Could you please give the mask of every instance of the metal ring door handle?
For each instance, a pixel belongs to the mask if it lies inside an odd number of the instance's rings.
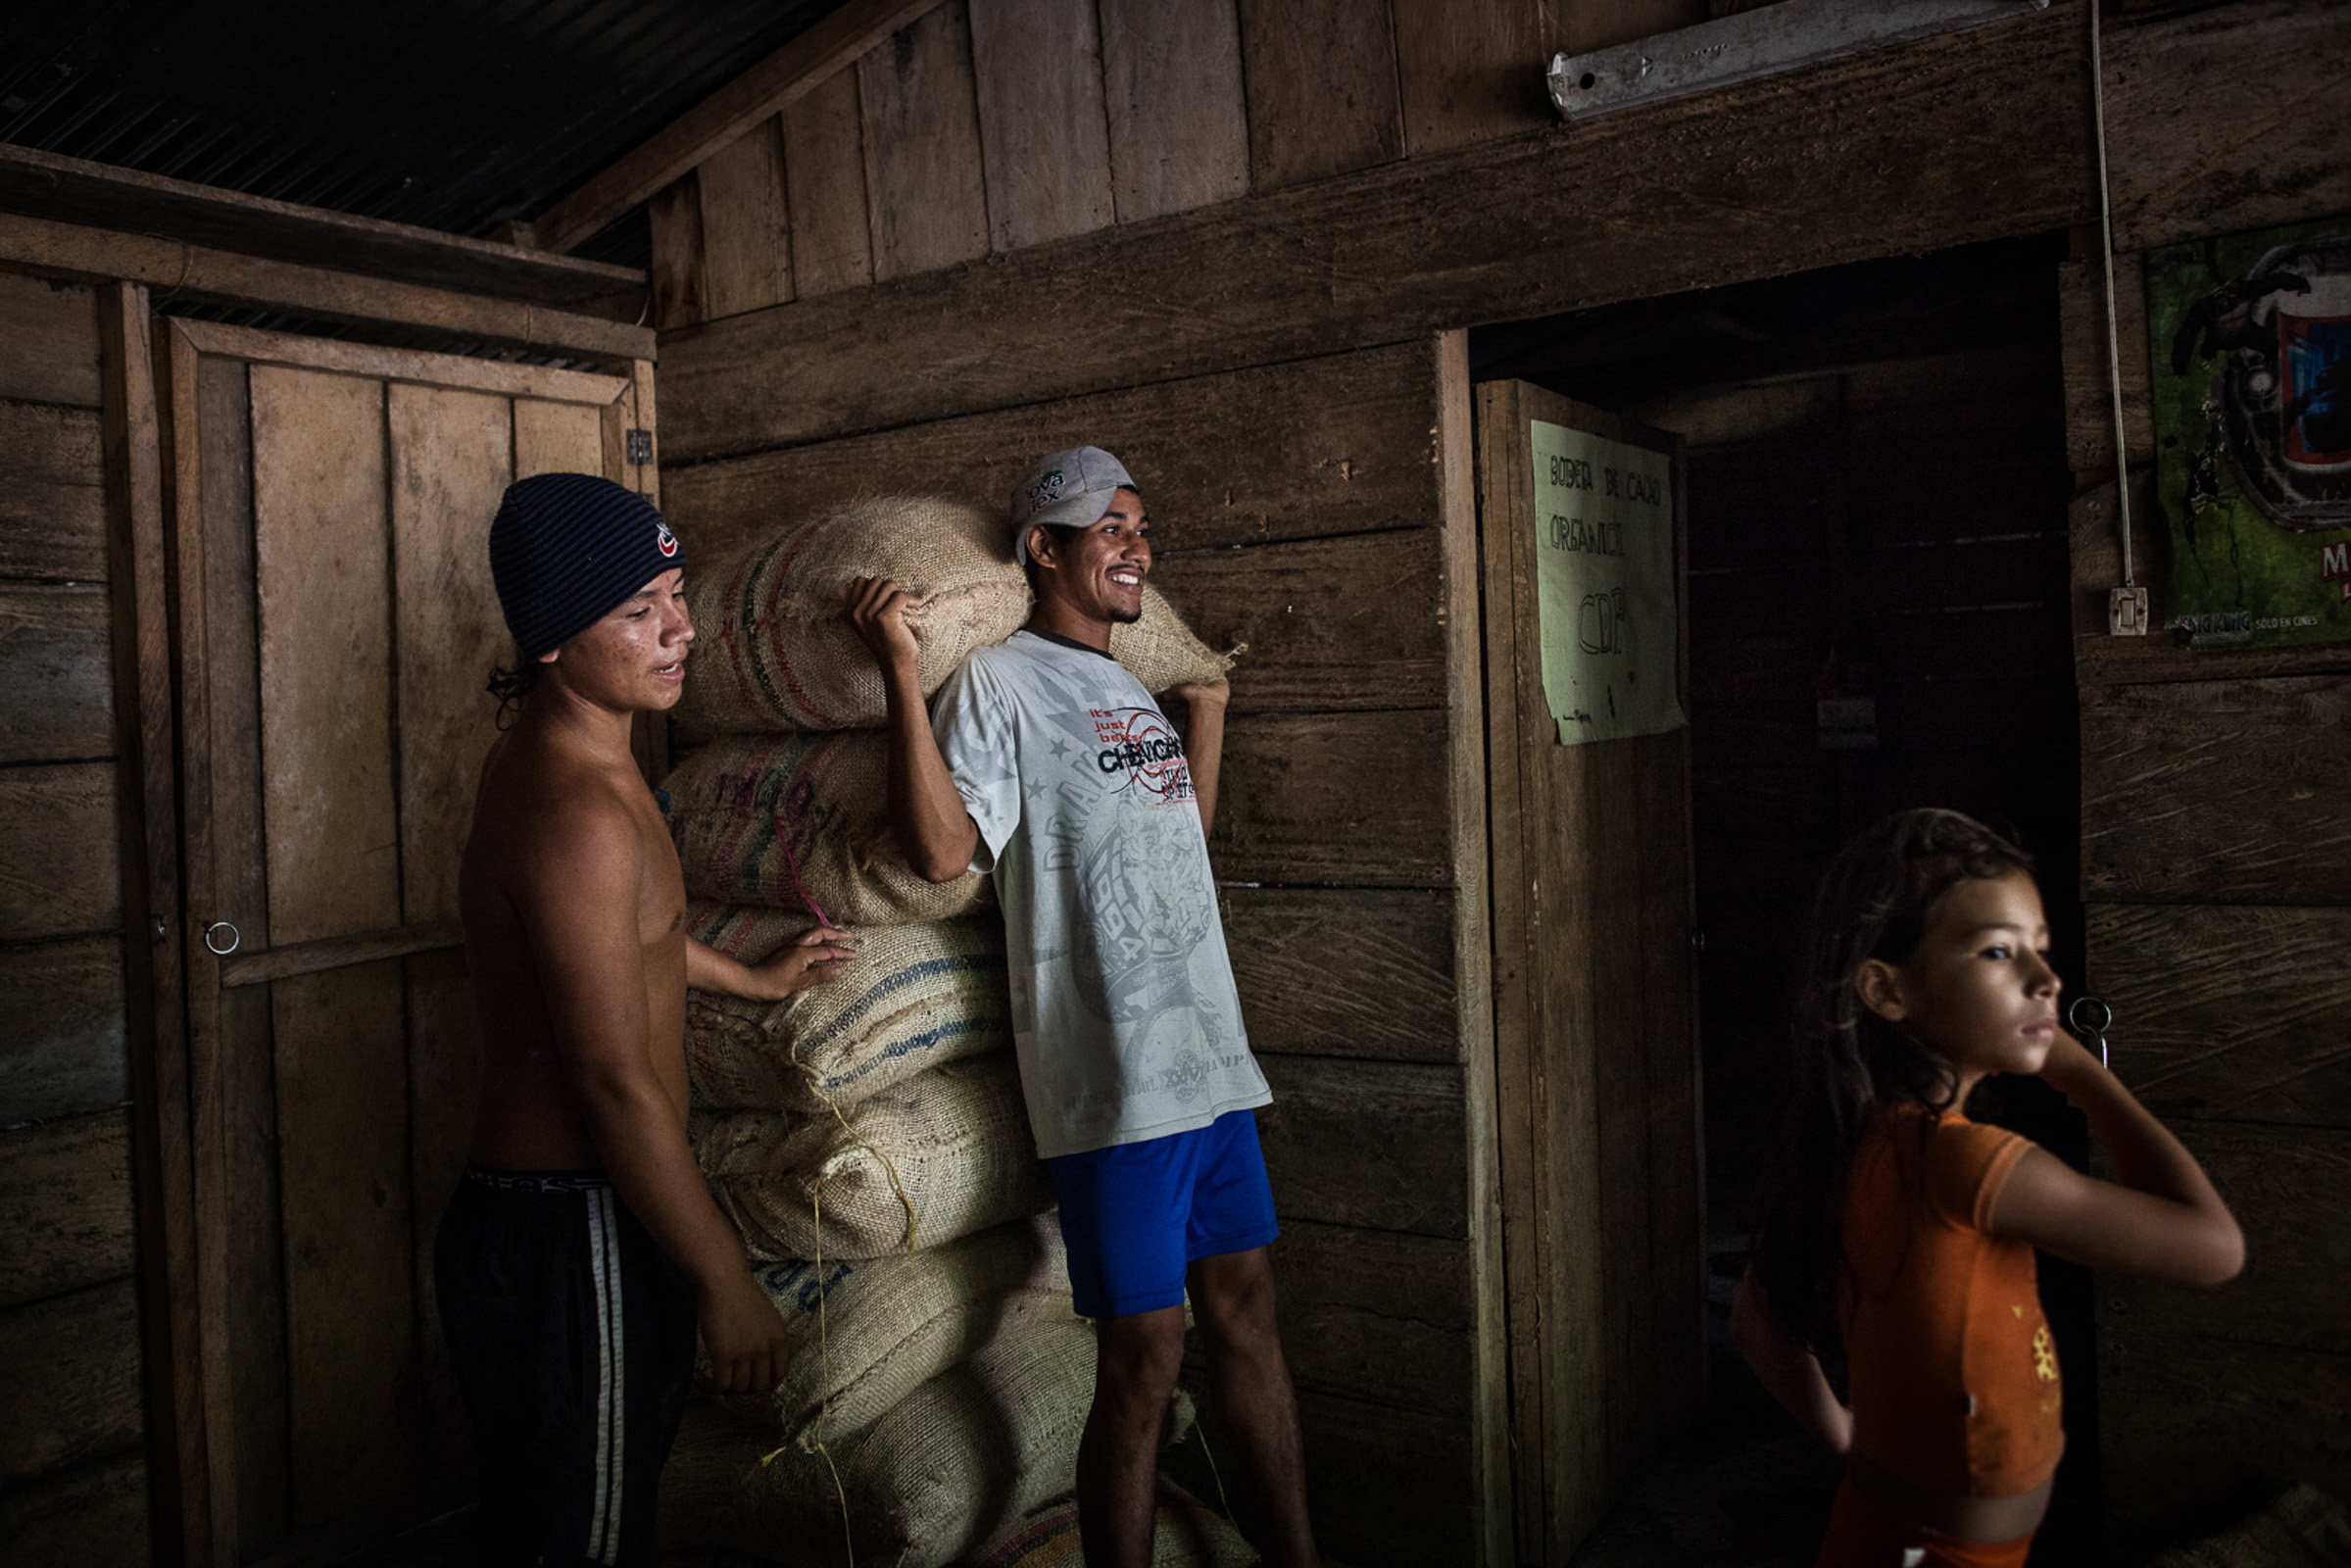
[[[2113,1021],[2113,1010],[2103,1000],[2089,996],[2083,996],[2075,1000],[2068,1012],[2068,1019],[2079,1037],[2086,1037],[2084,1043],[2094,1045],[2098,1053],[2101,1066],[2108,1066],[2109,1054],[2105,1033]]]
[[[236,952],[241,942],[241,936],[236,925],[227,921],[216,921],[206,926],[203,933],[204,944],[210,952],[219,956],[226,956]],[[216,933],[226,933],[226,946],[216,945]]]

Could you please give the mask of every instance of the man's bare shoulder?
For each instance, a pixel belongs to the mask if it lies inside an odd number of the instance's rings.
[[[527,737],[509,735],[485,766],[478,795],[469,856],[486,854],[526,876],[537,870],[560,870],[576,877],[580,872],[635,871],[643,860],[648,801],[633,767],[624,771],[568,756],[559,749],[531,744]]]

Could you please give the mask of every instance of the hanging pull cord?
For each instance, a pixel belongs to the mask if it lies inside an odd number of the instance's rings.
[[[2110,594],[2110,635],[2145,635],[2148,596],[2135,582],[2123,394],[2120,376],[2119,331],[2103,90],[2101,0],[2088,0],[2093,114],[2099,192],[2106,334],[2123,583]]]

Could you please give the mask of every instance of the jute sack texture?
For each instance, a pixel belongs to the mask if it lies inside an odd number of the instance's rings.
[[[948,919],[995,905],[991,879],[968,872],[944,884],[927,882],[906,861],[889,819],[886,793],[887,734],[871,730],[826,734],[774,734],[726,737],[697,751],[664,780],[670,826],[691,898],[808,913],[809,901],[833,923],[849,926],[906,924]]]
[[[1076,1451],[1094,1390],[1095,1347],[1091,1325],[1076,1320],[1022,1324],[1001,1334],[963,1363],[922,1385],[858,1436],[826,1446],[838,1470],[857,1562],[903,1568],[948,1568],[1004,1526],[1072,1486]],[[725,1549],[795,1564],[844,1564],[844,1511],[823,1454],[778,1444],[772,1424],[752,1424],[699,1399],[690,1405],[660,1489],[663,1550]]]
[[[875,1259],[775,1262],[755,1267],[756,1276],[785,1320],[793,1358],[770,1396],[740,1396],[724,1401],[736,1415],[764,1424],[781,1441],[807,1447],[818,1438],[832,1446],[858,1435],[931,1378],[958,1364],[999,1335],[1022,1324],[1074,1319],[1058,1224],[1051,1215],[990,1229],[942,1247]]]
[[[1222,1515],[1162,1477],[1154,1522],[1152,1568],[1253,1568],[1262,1558]],[[989,1539],[972,1561],[971,1568],[1081,1568],[1083,1560],[1075,1496],[1051,1499]]]
[[[697,1112],[690,1122],[690,1139],[713,1196],[735,1225],[754,1260],[864,1259],[934,1246],[1047,1209],[1053,1200],[1050,1180],[1037,1156],[1013,1056],[979,1057],[928,1070],[867,1099],[841,1115],[767,1111]],[[816,1204],[821,1197],[821,1255]]]
[[[906,616],[920,646],[919,678],[925,697],[934,693],[974,649],[1006,639],[1026,620],[1030,602],[1024,574],[1011,558],[1011,526],[1004,515],[935,497],[888,497],[862,501],[824,516],[785,525],[698,581],[689,602],[699,638],[675,719],[689,734],[876,727],[887,719],[879,666],[844,617],[841,590],[856,577],[889,577],[923,598]],[[1231,662],[1194,638],[1157,591],[1146,588],[1143,621],[1114,631],[1111,652],[1154,694],[1184,683],[1220,679]]]
[[[792,1109],[809,1112],[852,1105],[933,1066],[1013,1048],[1002,920],[985,914],[912,925],[852,927],[843,932],[857,951],[832,978],[773,1004],[690,989],[687,1009],[687,1054],[695,1102],[713,1108]],[[688,909],[688,934],[748,964],[759,964],[815,924],[811,918],[787,911],[701,903]]]

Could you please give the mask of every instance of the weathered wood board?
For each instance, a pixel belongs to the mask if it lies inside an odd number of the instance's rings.
[[[1298,1401],[1308,1494],[1318,1548],[1333,1560],[1389,1567],[1476,1561],[1479,1533],[1472,1509],[1471,1446],[1462,1417],[1400,1409],[1317,1391],[1300,1391]],[[1365,1499],[1395,1503],[1374,1509]]]
[[[1248,98],[1251,188],[1260,192],[1342,173],[1400,158],[1405,150],[1396,77],[1396,41],[1388,7],[1351,4],[1337,0],[1239,0],[1240,37]]]
[[[1454,881],[1445,757],[1445,714],[1441,709],[1385,712],[1237,717],[1227,726],[1223,781],[1209,849],[1220,878],[1226,881],[1361,887],[1446,887]]]
[[[2343,781],[2351,764],[2351,683],[2339,676],[2225,680],[2085,688],[2082,695],[2083,897],[2091,902],[2330,906],[2351,901],[2351,815],[2343,811]]]
[[[427,1435],[422,1459],[429,1477],[465,1484],[473,1476],[472,1427],[463,1413],[439,1322],[434,1245],[440,1221],[458,1186],[470,1150],[484,1065],[472,986],[462,949],[410,956],[402,964],[408,1029],[409,1170],[416,1318],[424,1327],[418,1337],[417,1429]]]
[[[1092,231],[1112,221],[1113,204],[1101,52],[1094,0],[969,0],[970,39],[992,247],[1002,252]]]
[[[636,269],[271,199],[19,146],[0,154],[0,202],[15,211],[73,223],[95,225],[339,270],[345,273],[430,285],[449,290],[555,305],[591,305],[643,286],[646,277]]]
[[[0,448],[12,455],[0,468],[0,577],[101,583],[108,574],[99,417],[92,410],[0,400]]]
[[[650,234],[653,324],[664,333],[702,321],[708,317],[708,284],[698,172],[688,174],[653,196],[647,204]]]
[[[697,170],[696,193],[700,211],[706,314],[713,319],[785,302],[794,298],[790,226],[787,209],[780,125],[770,118],[705,161]]]
[[[593,474],[604,471],[601,411],[595,407],[523,397],[513,400],[513,476],[517,479],[545,472],[584,472]],[[486,531],[487,521],[495,513],[497,496],[492,494],[490,511],[468,514]],[[479,588],[494,595],[494,586],[485,579]],[[484,481],[478,475],[467,483],[474,490]]]
[[[2246,1241],[2245,1269],[2232,1281],[2206,1290],[2170,1285],[2118,1272],[2102,1273],[2096,1282],[2103,1335],[2132,1345],[2146,1337],[2201,1339],[2336,1355],[2344,1353],[2342,1325],[2351,1319],[2351,1229],[2333,1196],[2351,1190],[2351,1128],[2303,1126],[2293,1127],[2181,1118],[2169,1124],[2201,1164],[2238,1220]]]
[[[0,763],[77,761],[111,757],[115,750],[111,595],[102,583],[62,585],[0,582],[0,689],[10,693],[8,723],[0,735]]]
[[[1728,13],[1725,5],[1709,5],[1706,0],[1584,0],[1545,18],[1553,31],[1543,39],[1543,59],[1546,62],[1552,52],[1582,53],[1652,36],[1709,20],[1710,15]],[[1751,0],[1737,9],[1752,9]]]
[[[310,320],[398,324],[541,352],[556,351],[599,357],[632,357],[653,352],[653,329],[599,315],[577,314],[530,301],[434,287],[197,245],[137,231],[105,228],[0,212],[0,264],[87,279],[149,286],[177,300],[270,308]]]
[[[2065,431],[2068,466],[2078,473],[2114,468],[2114,405],[2107,345],[2106,276],[2101,262],[2091,261],[2062,263],[2059,276],[2060,326],[2065,401]],[[2134,466],[2153,462],[2156,454],[2142,255],[2131,253],[2114,257],[2114,280],[2126,449]]]
[[[689,462],[1159,379],[1407,338],[1466,322],[1511,318],[2067,225],[2090,215],[2095,180],[2085,147],[2039,135],[2052,117],[2086,116],[2086,74],[2074,17],[2050,11],[1535,135],[1418,158],[1198,215],[1009,254],[983,270],[900,279],[867,296],[833,296],[685,332],[662,344],[670,459]],[[1004,348],[1031,340],[1057,344],[1051,365]],[[1260,109],[1253,59],[1249,73],[1252,119]],[[2030,141],[2041,154],[2020,163],[2012,149]]]
[[[1429,349],[1412,343],[986,413],[860,437],[667,470],[669,513],[703,561],[717,561],[778,527],[872,493],[930,493],[1001,510],[1027,464],[1045,453],[1079,444],[1102,445],[1119,457],[1144,490],[1156,549],[1170,552],[1430,525],[1436,515]]]
[[[1451,1063],[1460,1061],[1456,986],[1451,951],[1454,894],[1433,891],[1226,887],[1221,897],[1225,932],[1252,1049],[1256,1054]]]
[[[148,1561],[152,1550],[149,1528],[149,1486],[145,1454],[133,1450],[0,1496],[0,1536],[15,1560],[47,1568],[110,1568]]]
[[[113,930],[119,924],[121,904],[117,809],[119,783],[114,763],[90,761],[0,767],[0,940],[23,940]]]
[[[265,825],[268,838],[271,941],[281,945],[397,924],[398,861],[391,727],[392,668],[382,607],[388,604],[383,384],[362,378],[258,366],[250,371]]]
[[[2338,1497],[2351,1491],[2351,1354],[2272,1347],[2238,1338],[2103,1332],[2097,1366],[2104,1504],[2109,1534],[2120,1544],[2145,1548],[2224,1527],[2294,1479],[2307,1480]]]
[[[2093,905],[2088,908],[2086,991],[2110,1003],[2117,1017],[2109,1036],[2116,1071],[2158,1116],[2351,1129],[2351,1044],[2342,1024],[2351,1007],[2351,909],[2246,906]]]
[[[1443,706],[1445,696],[1445,585],[1438,529],[1429,527],[1333,539],[1163,555],[1155,559],[1151,578],[1194,631],[1216,650],[1247,649],[1233,670],[1233,711],[1332,711]]]
[[[408,1419],[416,1328],[409,1163],[409,1127],[400,964],[389,961],[276,982],[272,993],[285,1257],[286,1355],[293,1511],[296,1524],[328,1520],[395,1494],[412,1460]]]
[[[1452,1066],[1270,1055],[1260,1059],[1275,1100],[1256,1113],[1277,1206],[1286,1218],[1456,1240],[1463,1238],[1467,1199],[1461,1072]]]
[[[2351,72],[2351,22],[2341,1],[2251,0],[2113,29],[2105,38],[2107,139],[2116,245],[2126,251],[2289,222],[2351,210],[2351,160],[2345,159],[2340,97],[2335,88]],[[2193,79],[2200,112],[2184,108],[2178,84]],[[2252,117],[2219,107],[2247,101],[2263,107]]]
[[[100,343],[95,291],[84,286],[0,272],[0,323],[4,323],[8,352],[0,357],[0,398],[97,409],[101,401]]]
[[[872,243],[865,183],[857,70],[842,70],[785,110],[780,117],[796,294],[806,298],[872,282]]]
[[[1229,0],[1100,0],[1103,88],[1116,220],[1127,223],[1243,196],[1249,189],[1249,145],[1236,8]]]
[[[383,383],[257,365],[250,373],[269,910],[273,945],[385,929],[401,923],[394,738]],[[332,1518],[399,1488],[411,1458],[403,1410],[415,1334],[405,1049],[399,964],[386,962],[276,982],[271,995],[284,1234],[293,1497],[296,1523]]]
[[[191,1077],[211,1095],[218,1113],[197,1119],[197,1229],[225,1235],[225,1247],[209,1255],[204,1297],[206,1323],[226,1323],[207,1340],[207,1399],[226,1406],[232,1429],[228,1454],[211,1457],[215,1478],[228,1471],[240,1539],[257,1544],[280,1541],[291,1527],[291,1456],[287,1432],[286,1298],[271,997],[265,986],[220,992],[209,955],[192,957]],[[238,359],[205,355],[198,362],[194,379],[197,452],[181,457],[183,478],[200,498],[201,549],[182,548],[203,566],[181,619],[199,645],[204,726],[189,748],[201,760],[188,795],[190,895],[239,926],[243,943],[266,948],[270,942],[265,835],[248,366]],[[214,986],[216,1005],[204,1005],[205,986]]]
[[[0,948],[0,1126],[74,1114],[124,1102],[129,1097],[125,1029],[124,972],[121,938],[107,935]]]
[[[857,65],[874,275],[877,280],[935,270],[987,253],[988,212],[972,65],[971,28],[966,0],[948,0],[861,57]]]
[[[401,921],[412,924],[456,919],[458,871],[481,762],[495,734],[495,704],[481,689],[486,674],[512,648],[486,561],[488,528],[510,477],[510,449],[534,468],[571,469],[579,458],[598,459],[596,410],[526,400],[509,402],[486,394],[394,384],[387,389],[387,427],[391,457],[390,524],[396,608]],[[557,442],[523,438],[545,415],[572,421],[575,451],[564,457],[540,450]]]
[[[128,1113],[122,1108],[112,1108],[0,1132],[0,1225],[12,1241],[0,1253],[0,1310],[129,1275],[135,1263]]]
[[[1287,1217],[1271,1252],[1285,1353],[1298,1388],[1370,1402],[1457,1416],[1468,1413],[1473,1384],[1470,1288],[1467,1250],[1462,1242],[1389,1231],[1353,1228]]]
[[[10,1414],[0,1425],[0,1489],[19,1487],[68,1467],[137,1448],[143,1430],[140,1333],[136,1283],[127,1277],[0,1311],[0,1403]]]
[[[1521,0],[1396,0],[1393,9],[1405,150],[1415,157],[1505,135],[1545,128],[1556,122],[1541,69],[1552,51],[1568,45],[1543,37],[1544,9]],[[1564,9],[1571,24],[1597,7],[1585,0]]]

